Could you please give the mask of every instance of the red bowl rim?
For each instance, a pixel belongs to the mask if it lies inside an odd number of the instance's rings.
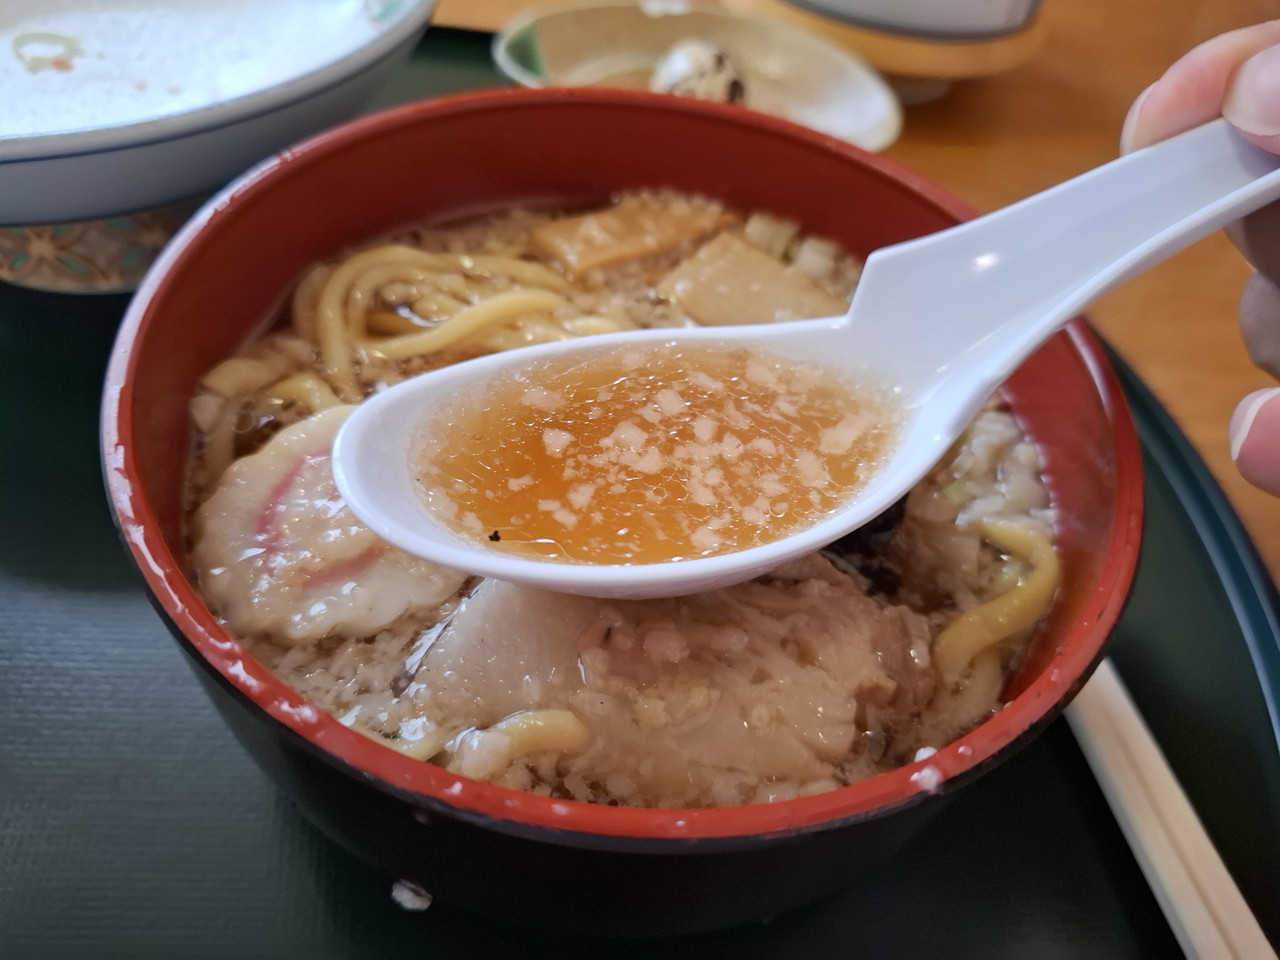
[[[652,809],[613,807],[543,797],[457,776],[440,767],[409,758],[349,728],[290,689],[219,625],[183,572],[183,562],[171,552],[141,482],[134,441],[136,346],[155,318],[155,305],[226,209],[250,202],[293,166],[317,161],[350,140],[460,112],[509,110],[525,103],[610,104],[698,113],[753,126],[777,136],[797,138],[859,162],[904,185],[959,221],[973,216],[973,209],[946,191],[891,160],[789,122],[731,106],[637,92],[590,89],[556,90],[505,89],[454,95],[398,107],[351,122],[311,138],[257,165],[209,201],[168,245],[133,298],[121,326],[105,379],[102,430],[105,479],[117,523],[156,603],[192,652],[233,690],[297,736],[318,756],[426,808],[446,808],[509,832],[546,831],[652,841],[770,837],[830,827],[911,805],[966,782],[1056,716],[1102,658],[1105,642],[1126,601],[1138,560],[1142,521],[1142,460],[1137,435],[1120,385],[1096,338],[1079,319],[1064,331],[1087,366],[1114,435],[1117,511],[1087,620],[1076,622],[1042,673],[990,719],[928,757],[870,779],[816,795],[773,803],[709,809]]]

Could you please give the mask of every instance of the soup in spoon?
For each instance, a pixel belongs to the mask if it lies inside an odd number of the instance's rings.
[[[711,556],[758,546],[815,522],[856,493],[875,470],[892,434],[893,410],[889,392],[851,384],[826,371],[756,348],[698,344],[679,347],[659,340],[536,364],[487,391],[478,405],[466,400],[425,423],[417,459],[426,506],[460,532],[524,556],[579,563],[642,564]]]

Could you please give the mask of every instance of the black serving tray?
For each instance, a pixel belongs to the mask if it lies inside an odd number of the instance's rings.
[[[835,897],[769,924],[659,942],[561,937],[502,926],[438,902],[425,912],[407,912],[391,900],[392,881],[350,857],[305,822],[249,760],[222,725],[147,599],[114,531],[102,487],[97,436],[101,375],[127,297],[44,294],[0,284],[0,958],[109,958],[469,958],[553,955],[562,958],[818,958],[1168,958],[1180,950],[1064,721],[1055,722],[1032,746],[964,792],[897,859]],[[1280,942],[1280,644],[1275,590],[1233,512],[1184,438],[1138,380],[1120,365],[1148,460],[1146,544],[1132,600],[1115,634],[1111,655],[1230,869],[1273,942]],[[487,35],[433,29],[384,97],[384,103],[500,82],[489,63]]]

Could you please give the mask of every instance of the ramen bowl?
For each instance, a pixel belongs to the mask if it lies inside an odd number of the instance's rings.
[[[201,377],[274,318],[305,265],[408,224],[537,203],[595,201],[627,188],[666,187],[788,217],[858,254],[950,225],[971,213],[963,204],[901,167],[830,136],[734,107],[640,92],[604,90],[506,90],[419,103],[363,119],[310,140],[253,169],[209,203],[181,231],[143,282],[123,324],[107,375],[103,427],[104,472],[120,530],[158,608],[222,716],[259,765],[322,831],[396,880],[478,913],[561,929],[627,934],[688,932],[764,920],[832,892],[901,849],[961,788],[1012,756],[1059,714],[1098,662],[1130,587],[1139,548],[1142,505],[1139,449],[1121,392],[1092,334],[1078,321],[1050,341],[1007,383],[1004,395],[1043,454],[1045,478],[1055,500],[1062,586],[1024,662],[1007,684],[1005,707],[960,739],[893,771],[833,790],[772,803],[701,809],[646,809],[585,803],[511,790],[411,759],[349,728],[293,691],[224,629],[192,582],[186,553],[184,473],[193,438],[186,411]]]

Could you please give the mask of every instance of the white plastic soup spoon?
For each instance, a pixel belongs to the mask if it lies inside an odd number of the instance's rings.
[[[917,483],[955,440],[992,392],[1028,355],[1094,298],[1211,232],[1280,196],[1280,158],[1248,144],[1221,120],[1121,158],[990,215],[922,238],[876,251],[869,257],[846,316],[764,325],[649,330],[583,338],[490,355],[412,378],[361,403],[337,435],[333,463],[338,489],[356,515],[383,538],[406,551],[458,570],[568,593],[626,598],[682,595],[751,579],[788,560],[821,548],[878,516]],[[846,377],[892,385],[901,407],[900,426],[882,465],[865,486],[834,512],[773,542],[719,555],[654,563],[592,564],[523,557],[454,531],[430,511],[421,493],[411,439],[430,427],[434,413],[463,397],[482,398],[487,388],[547,359],[642,342],[744,346],[819,365]]]

